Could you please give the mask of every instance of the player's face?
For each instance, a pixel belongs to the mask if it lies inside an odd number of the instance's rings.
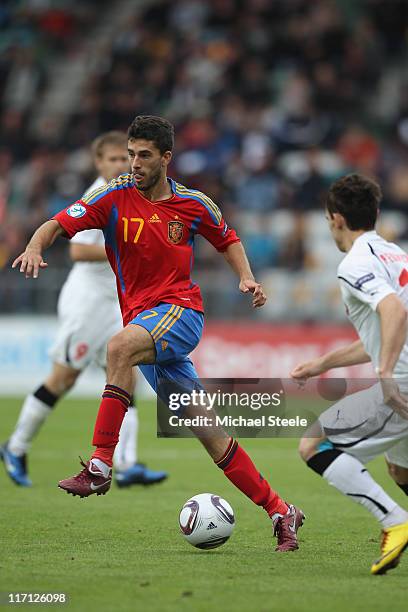
[[[166,175],[166,170],[171,158],[170,150],[162,154],[152,141],[141,139],[133,139],[128,141],[128,155],[132,173],[138,189],[144,191],[148,191],[154,187],[159,180],[163,179]]]
[[[99,173],[107,182],[121,174],[128,173],[129,171],[129,163],[126,148],[116,145],[106,145],[103,149],[100,157],[96,158],[95,165]]]

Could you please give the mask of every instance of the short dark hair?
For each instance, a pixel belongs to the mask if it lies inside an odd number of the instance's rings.
[[[141,115],[135,117],[128,130],[128,139],[142,139],[152,141],[159,150],[162,155],[167,151],[172,151],[174,144],[174,127],[169,121],[161,117],[145,115]]]
[[[330,188],[326,200],[326,208],[330,215],[337,213],[341,214],[344,218],[350,230],[370,230],[374,229],[378,214],[379,206],[382,196],[381,187],[373,180],[358,174],[354,173],[342,177],[335,181]]]
[[[102,157],[105,146],[110,146],[108,145],[123,147],[126,152],[127,144],[127,140],[125,132],[115,131],[109,131],[98,136],[93,142],[91,148],[94,158]]]

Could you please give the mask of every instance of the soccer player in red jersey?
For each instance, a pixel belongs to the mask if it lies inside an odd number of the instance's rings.
[[[110,489],[112,459],[122,422],[128,407],[132,388],[132,367],[137,364],[155,391],[161,379],[198,381],[198,376],[188,355],[200,341],[203,324],[203,308],[200,290],[190,277],[193,260],[193,242],[196,234],[201,234],[222,254],[239,278],[239,290],[244,293],[251,293],[253,307],[262,307],[267,299],[260,284],[254,279],[243,247],[234,230],[228,227],[215,203],[205,194],[185,187],[167,177],[167,167],[172,157],[174,134],[173,126],[163,118],[151,116],[137,116],[128,129],[128,152],[132,173],[122,175],[73,204],[37,229],[25,250],[14,262],[27,277],[37,277],[40,269],[47,267],[41,253],[61,235],[70,238],[83,229],[99,228],[104,231],[106,253],[116,277],[118,294],[125,328],[113,337],[108,344],[107,365],[107,380],[96,422],[93,441],[96,450],[78,475],[60,482],[59,487],[75,495],[105,494]],[[218,467],[222,469],[229,480],[256,504],[264,508],[272,520],[278,540],[278,552],[298,549],[297,531],[304,518],[302,511],[284,502],[261,475],[248,455],[237,441],[226,435],[198,437]]]

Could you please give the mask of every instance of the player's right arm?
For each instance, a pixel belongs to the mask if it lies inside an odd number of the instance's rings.
[[[25,273],[26,278],[32,277],[37,278],[40,269],[47,267],[42,256],[43,251],[54,243],[57,237],[61,235],[71,238],[78,232],[89,229],[104,229],[108,223],[112,207],[111,191],[116,188],[113,180],[109,185],[98,189],[60,212],[51,219],[38,228],[29,242],[24,252],[14,260],[12,267],[16,268],[20,263],[20,272]]]
[[[50,220],[41,225],[35,232],[26,247],[25,251],[16,258],[12,264],[12,268],[16,268],[20,263],[20,272],[25,273],[25,278],[33,277],[38,278],[39,269],[49,266],[43,259],[42,254],[45,249],[52,245],[58,236],[63,234],[64,230],[56,220]]]
[[[365,350],[361,340],[358,340],[349,345],[330,352],[308,362],[302,363],[295,367],[291,373],[291,377],[296,380],[299,384],[304,385],[309,378],[320,375],[330,370],[335,368],[351,366],[370,362],[371,359]]]

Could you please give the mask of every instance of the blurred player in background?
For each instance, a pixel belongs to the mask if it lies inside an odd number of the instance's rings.
[[[117,279],[118,290],[125,327],[108,342],[107,380],[95,427],[93,444],[97,448],[78,476],[60,482],[59,486],[69,493],[86,497],[92,494],[104,494],[110,489],[112,474],[112,460],[122,421],[129,405],[132,386],[132,366],[137,365],[156,392],[161,379],[197,385],[198,376],[189,356],[200,340],[203,326],[203,307],[200,289],[191,279],[194,237],[200,233],[220,252],[239,278],[239,291],[253,295],[252,305],[257,308],[264,305],[266,297],[261,286],[254,278],[243,247],[235,231],[228,227],[215,203],[205,194],[188,188],[167,177],[167,167],[172,158],[174,127],[164,118],[138,115],[128,130],[128,151],[132,173],[122,175],[61,212],[37,230],[24,252],[14,262],[27,277],[38,276],[39,269],[47,266],[41,254],[60,235],[72,236],[86,228],[104,228],[107,254]],[[270,487],[239,443],[224,433],[224,436],[202,435],[200,440],[215,463],[232,483],[256,504],[262,507],[273,521],[274,532],[278,539],[277,550],[283,552],[298,549],[297,531],[304,519],[302,511],[287,503]]]
[[[8,442],[1,451],[7,473],[16,484],[27,487],[32,486],[27,471],[26,457],[32,441],[59,400],[73,387],[79,376],[89,364],[94,363],[106,369],[106,353],[108,340],[122,328],[122,320],[114,277],[106,256],[103,232],[97,228],[77,233],[70,243],[70,256],[74,265],[61,291],[58,304],[59,328],[55,343],[50,352],[53,362],[51,374],[37,390],[26,397],[17,425]],[[167,478],[166,472],[149,470],[144,464],[137,463],[137,447],[138,415],[132,401],[130,407],[124,419],[114,457],[116,483],[122,487],[134,484],[154,484]],[[93,159],[99,175],[86,193],[104,187],[111,179],[129,170],[127,138],[124,133],[113,131],[102,135],[95,140],[92,146]]]
[[[382,574],[396,566],[404,549],[408,546],[408,512],[399,506],[374,480],[363,465],[384,452],[389,467],[390,475],[408,496],[408,398],[408,354],[407,323],[408,295],[408,255],[395,244],[387,242],[376,233],[375,228],[382,193],[377,183],[355,174],[342,177],[331,186],[326,203],[326,215],[333,238],[340,251],[347,253],[337,269],[343,299],[348,315],[361,338],[350,345],[298,366],[292,371],[292,377],[303,385],[311,376],[317,376],[333,368],[372,362],[379,377],[379,383],[370,388],[348,396],[324,412],[301,441],[300,454],[307,464],[341,492],[370,511],[383,527],[383,534],[380,557],[371,567],[372,574]]]

